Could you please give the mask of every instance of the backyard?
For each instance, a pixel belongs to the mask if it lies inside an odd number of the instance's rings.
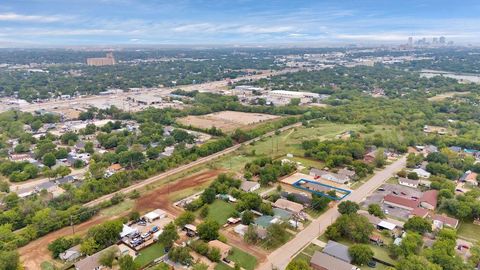
[[[237,263],[239,266],[247,270],[253,270],[257,264],[257,259],[253,256],[239,249],[234,247],[231,252],[231,253],[227,258],[233,262]],[[218,263],[216,267],[215,266],[215,270],[231,270],[232,268],[227,265],[223,263]]]
[[[219,224],[222,225],[226,223],[228,218],[231,217],[235,210],[235,209],[234,205],[225,201],[218,199],[208,206],[209,210],[208,215],[206,219],[211,219],[215,221]]]
[[[472,242],[476,242],[480,241],[480,233],[479,235],[480,229],[480,225],[478,225],[471,223],[462,222],[459,227],[457,233],[458,237]]]
[[[164,251],[164,247],[161,243],[156,243],[140,251],[138,256],[136,257],[134,261],[137,266],[142,268],[146,266],[157,258],[161,257],[165,253]]]

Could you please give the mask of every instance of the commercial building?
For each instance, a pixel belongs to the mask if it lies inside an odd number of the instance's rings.
[[[107,52],[106,57],[94,58],[87,58],[87,65],[92,66],[102,66],[115,65],[115,59],[113,55],[113,53],[108,53]]]
[[[272,103],[275,105],[284,105],[289,104],[292,99],[299,99],[301,104],[310,103],[314,101],[315,100],[320,100],[325,98],[328,96],[309,92],[292,91],[280,90],[272,90],[267,93],[267,101]]]

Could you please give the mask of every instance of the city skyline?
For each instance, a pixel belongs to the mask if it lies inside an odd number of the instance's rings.
[[[443,37],[458,44],[480,44],[480,19],[477,14],[480,10],[480,3],[472,1],[462,1],[454,3],[447,1],[360,1],[321,1],[255,1],[247,0],[225,1],[181,0],[173,2],[164,1],[112,0],[78,0],[65,2],[57,0],[27,0],[21,2],[6,0],[0,8],[0,47],[9,47],[109,45],[121,44],[128,45],[149,45],[162,44],[169,45],[218,44],[222,45],[261,44],[322,44],[327,45],[357,43],[370,44],[394,44],[407,43],[409,37],[416,39],[430,39]]]

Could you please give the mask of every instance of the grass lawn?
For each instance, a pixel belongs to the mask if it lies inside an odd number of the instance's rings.
[[[126,199],[125,200],[116,205],[103,209],[100,211],[100,215],[109,217],[114,216],[115,216],[128,212],[132,209],[133,209],[134,204],[134,200]]]
[[[472,223],[461,222],[461,223],[457,232],[458,237],[469,241],[474,242],[480,241],[480,226]]]
[[[161,243],[156,243],[140,251],[139,255],[134,260],[135,264],[139,266],[140,267],[144,267],[157,258],[162,256],[165,252],[164,251],[164,247]]]
[[[42,270],[52,270],[56,269],[54,265],[51,262],[45,261],[43,262],[42,262],[40,266]]]
[[[243,268],[247,270],[253,270],[257,264],[257,259],[253,256],[237,248],[233,247],[231,254],[227,257],[227,258],[236,263]]]
[[[304,253],[310,256],[314,256],[312,255],[316,252],[314,251],[321,251],[322,249],[323,248],[315,244],[312,243],[306,247],[302,252],[303,253]]]
[[[218,262],[214,269],[215,270],[230,270],[234,268],[229,267],[229,266],[222,262],[219,263]]]
[[[221,225],[225,224],[226,223],[228,218],[232,215],[235,210],[235,208],[233,204],[218,199],[213,202],[213,203],[209,205],[209,213],[207,217],[207,219],[212,219],[216,221]]]

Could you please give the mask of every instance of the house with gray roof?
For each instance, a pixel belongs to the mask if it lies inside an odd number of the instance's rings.
[[[313,269],[318,270],[354,270],[358,268],[349,263],[329,255],[328,254],[316,251],[312,257],[310,261],[310,265]]]
[[[348,248],[347,246],[337,242],[329,240],[323,250],[323,253],[327,254],[333,257],[348,263],[351,263],[352,259],[350,255],[349,256]]]

